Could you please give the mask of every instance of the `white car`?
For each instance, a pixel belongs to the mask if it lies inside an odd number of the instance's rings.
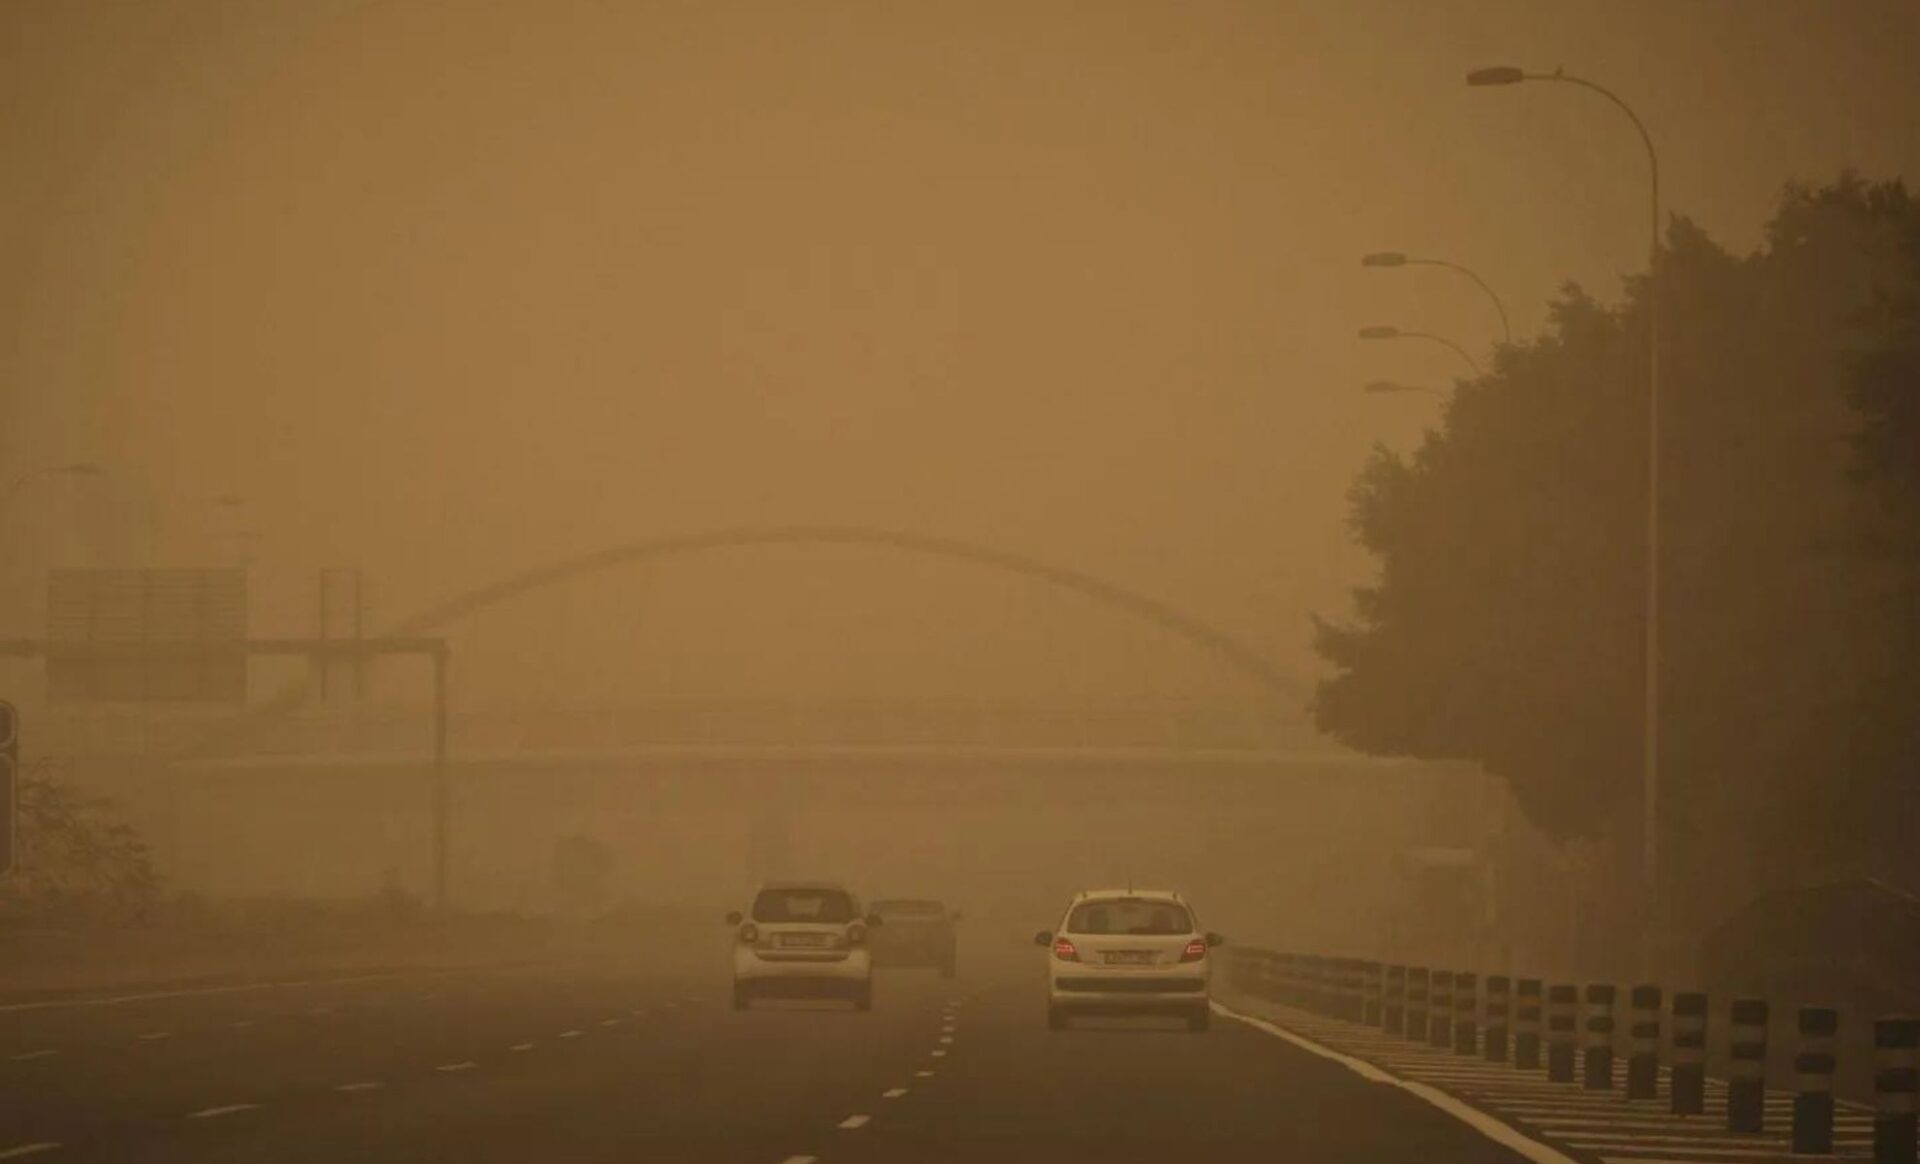
[[[747,914],[729,913],[726,921],[737,930],[733,951],[733,1008],[745,1009],[756,996],[843,997],[863,1011],[871,1008],[872,959],[866,932],[880,919],[863,915],[859,900],[842,886],[827,882],[782,882],[766,884],[758,891]]]
[[[1073,1014],[1169,1014],[1184,1017],[1190,1031],[1206,1031],[1210,1024],[1211,950],[1226,941],[1221,935],[1204,932],[1192,910],[1177,893],[1127,889],[1082,892],[1071,901],[1055,930],[1036,934],[1036,944],[1050,949],[1047,956],[1049,983],[1048,1027],[1066,1029]]]

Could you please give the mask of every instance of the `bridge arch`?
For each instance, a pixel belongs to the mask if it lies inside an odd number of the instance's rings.
[[[1310,694],[1310,684],[1239,639],[1171,605],[1083,571],[959,539],[873,527],[796,525],[772,527],[746,527],[628,542],[538,566],[454,596],[399,622],[389,632],[397,636],[424,636],[489,607],[557,584],[649,560],[723,549],[788,545],[834,545],[884,548],[967,563],[1024,576],[1124,612],[1171,631],[1289,700],[1305,703]]]

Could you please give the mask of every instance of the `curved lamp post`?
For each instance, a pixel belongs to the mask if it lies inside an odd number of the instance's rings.
[[[1362,391],[1369,394],[1421,394],[1444,395],[1444,390],[1429,385],[1411,385],[1385,380],[1375,380],[1362,385]]]
[[[1508,315],[1503,303],[1491,286],[1475,272],[1463,265],[1442,259],[1410,256],[1402,252],[1387,251],[1370,253],[1362,257],[1361,263],[1363,267],[1376,268],[1396,268],[1414,265],[1428,265],[1442,267],[1463,275],[1471,280],[1484,292],[1495,308],[1502,325],[1504,342],[1511,345],[1512,337]]]
[[[1657,811],[1659,790],[1659,430],[1660,413],[1657,274],[1660,260],[1660,210],[1659,163],[1653,142],[1642,120],[1621,97],[1598,83],[1557,70],[1551,73],[1530,73],[1513,66],[1499,66],[1474,70],[1466,76],[1469,87],[1507,86],[1528,82],[1557,82],[1579,86],[1605,97],[1630,120],[1645,147],[1649,164],[1649,264],[1646,297],[1648,321],[1648,358],[1647,379],[1649,395],[1646,539],[1645,652],[1642,816],[1642,881],[1649,905],[1655,900],[1658,865]]]
[[[1359,338],[1369,340],[1387,340],[1409,338],[1426,340],[1440,344],[1450,349],[1468,364],[1477,377],[1483,370],[1467,350],[1452,340],[1431,333],[1405,330],[1393,326],[1377,325],[1360,328],[1357,334]]]

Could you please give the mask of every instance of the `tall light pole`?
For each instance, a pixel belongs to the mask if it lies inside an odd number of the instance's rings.
[[[1485,294],[1494,306],[1502,324],[1504,342],[1511,345],[1512,337],[1508,315],[1503,303],[1491,286],[1475,272],[1463,265],[1442,259],[1410,256],[1402,252],[1385,251],[1369,253],[1361,258],[1362,267],[1377,268],[1397,268],[1414,265],[1427,265],[1443,267],[1463,275],[1474,282]]]
[[[1360,328],[1358,332],[1359,338],[1368,340],[1423,339],[1440,344],[1450,349],[1469,365],[1477,377],[1482,373],[1481,367],[1468,351],[1456,342],[1432,333],[1404,330],[1393,326],[1378,325]]]
[[[1622,98],[1600,84],[1556,70],[1552,73],[1529,73],[1517,67],[1501,66],[1475,70],[1466,76],[1469,86],[1504,86],[1537,80],[1573,84],[1600,94],[1627,116],[1640,136],[1648,156],[1650,181],[1649,222],[1649,264],[1646,297],[1648,324],[1648,389],[1649,395],[1646,538],[1645,652],[1642,813],[1642,880],[1649,910],[1657,900],[1659,762],[1659,417],[1658,272],[1660,257],[1660,213],[1659,166],[1654,144],[1642,120]]]

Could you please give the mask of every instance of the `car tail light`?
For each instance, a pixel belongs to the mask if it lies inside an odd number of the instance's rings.
[[[1053,953],[1056,958],[1063,961],[1079,961],[1076,948],[1070,940],[1063,937],[1056,939],[1053,945]]]
[[[745,944],[756,944],[759,938],[759,932],[756,925],[750,922],[742,925],[739,931],[739,940]]]
[[[1208,947],[1205,938],[1195,938],[1188,943],[1181,954],[1180,961],[1185,962],[1198,961],[1206,956]]]
[[[865,926],[857,922],[848,927],[846,934],[846,941],[848,945],[858,945],[863,943],[867,935],[867,930]]]

